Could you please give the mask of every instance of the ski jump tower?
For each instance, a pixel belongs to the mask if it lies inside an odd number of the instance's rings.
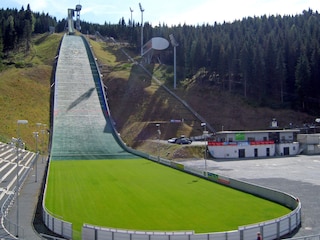
[[[82,8],[83,7],[79,4],[77,4],[76,7],[75,12],[76,10],[76,28],[79,32],[81,31],[80,18],[80,12]]]
[[[73,16],[74,18],[74,13],[76,10],[76,30],[81,31],[80,18],[80,12],[82,8],[83,7],[79,4],[77,4],[75,9],[68,9],[68,30],[69,34],[74,34],[75,32]]]

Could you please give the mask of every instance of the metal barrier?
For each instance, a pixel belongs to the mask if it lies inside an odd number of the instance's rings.
[[[129,152],[156,162],[202,177],[208,176],[207,179],[221,184],[226,184],[229,186],[239,190],[257,195],[286,206],[294,210],[289,214],[278,219],[253,225],[240,227],[237,231],[231,231],[220,233],[200,234],[196,234],[188,232],[187,234],[181,234],[181,232],[153,232],[131,231],[98,227],[85,224],[82,229],[82,240],[91,239],[110,239],[115,240],[119,239],[124,240],[142,240],[147,239],[168,240],[181,239],[185,240],[210,239],[211,235],[216,240],[235,240],[254,239],[258,231],[262,233],[265,240],[271,240],[290,233],[301,225],[301,203],[294,196],[281,192],[255,185],[213,174],[213,175],[197,169],[185,168],[183,164],[175,163],[169,160],[152,156],[127,147],[120,138],[118,134],[114,134],[121,146]],[[107,102],[105,98],[105,94],[100,77],[101,75],[96,62],[95,61],[96,69],[99,74],[99,86],[103,93],[104,107],[111,118],[111,116]],[[92,50],[88,48],[89,44],[83,36],[83,38],[86,46],[90,53],[90,59],[95,59]]]
[[[16,196],[15,192],[17,191],[16,188],[12,191],[12,194],[9,194],[5,201],[1,207],[1,213],[2,217],[1,222],[2,227],[5,232],[13,238],[11,239],[15,239],[17,235],[17,228],[19,233],[19,234],[23,239],[24,233],[24,229],[13,222],[9,220],[8,216],[9,212],[14,204],[15,198],[16,200]]]
[[[257,232],[261,232],[263,236],[264,240],[268,240],[279,239],[284,236],[290,234],[300,227],[301,223],[301,204],[299,200],[293,196],[289,194],[238,180],[211,173],[207,173],[199,169],[187,167],[180,163],[173,162],[169,160],[152,156],[148,156],[148,159],[186,172],[195,175],[205,178],[211,181],[231,187],[235,189],[262,197],[293,209],[293,211],[286,215],[276,219],[251,225],[238,227],[238,230],[231,231],[200,234],[196,234],[193,232],[164,232],[140,231],[116,229],[109,228],[84,224],[82,230],[82,239],[87,240],[94,239],[98,240],[102,239],[119,240],[189,240],[206,240],[210,239],[221,240],[238,240],[255,239]],[[138,155],[146,155],[135,150],[127,148],[128,150]],[[302,239],[306,240],[310,239]]]
[[[257,232],[261,232],[263,236],[264,240],[270,240],[277,239],[291,233],[300,227],[301,223],[301,204],[298,199],[291,195],[271,189],[218,175],[202,171],[198,169],[186,168],[183,164],[177,163],[164,159],[156,157],[128,148],[122,141],[114,129],[114,136],[118,141],[121,146],[129,152],[163,164],[207,179],[214,182],[221,184],[268,199],[293,209],[291,213],[276,219],[247,226],[240,226],[237,230],[224,232],[200,234],[195,234],[192,232],[150,232],[114,229],[84,224],[82,230],[82,240],[98,240],[102,239],[119,240],[206,240],[210,239],[221,240],[238,240],[255,239]],[[46,226],[52,231],[68,239],[72,239],[72,223],[66,222],[56,217],[46,209],[43,202],[43,220]],[[90,62],[94,68],[97,83],[103,96],[102,97],[104,106],[102,106],[106,114],[111,118],[107,102],[105,98],[105,94],[98,67],[93,54],[86,39],[82,37],[85,44]]]
[[[24,228],[9,220],[8,215],[10,211],[16,200],[17,192],[19,193],[23,186],[32,168],[28,167],[26,171],[22,172],[22,173],[19,177],[19,187],[15,186],[15,188],[7,196],[7,197],[1,207],[1,226],[4,231],[14,239],[16,239],[16,236],[19,235],[19,237],[23,239],[24,237]],[[39,153],[37,153],[30,162],[30,166],[32,166],[37,162],[39,155]]]
[[[43,210],[42,215],[42,219],[46,227],[53,232],[63,237],[68,239],[72,239],[73,234],[72,227],[72,223],[64,221],[61,216],[54,216],[56,215],[52,213],[45,207],[44,200],[42,203],[42,208]],[[47,186],[49,173],[50,169],[50,165],[51,161],[49,163],[47,177],[45,185],[44,194],[45,195],[46,193]],[[46,199],[44,195],[43,199]]]
[[[208,174],[208,180],[222,184],[224,184],[236,189],[256,195],[277,202],[294,210],[288,214],[279,218],[268,221],[246,226],[240,226],[238,230],[222,232],[201,234],[196,234],[193,232],[154,232],[134,231],[106,228],[85,224],[82,229],[82,239],[85,240],[95,239],[126,240],[179,240],[206,240],[210,239],[221,240],[238,240],[255,239],[257,232],[261,232],[263,236],[264,240],[269,240],[278,239],[291,233],[301,225],[301,204],[298,199],[288,194],[260,186],[216,175]],[[184,166],[161,158],[159,162],[195,175],[202,177],[206,176],[205,172],[195,169],[188,168],[184,169]],[[153,156],[153,160],[158,159]]]
[[[43,207],[43,220],[48,229],[57,234],[63,237],[68,239],[72,239],[73,234],[72,229],[72,223],[64,221],[56,217],[49,213],[49,211]]]

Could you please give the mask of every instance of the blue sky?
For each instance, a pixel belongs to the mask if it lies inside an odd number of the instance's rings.
[[[241,19],[249,16],[274,15],[278,14],[283,15],[293,15],[302,13],[302,11],[310,8],[314,11],[320,11],[320,0],[223,0],[147,0],[149,1],[137,0],[78,0],[74,1],[68,0],[0,0],[0,8],[14,8],[21,9],[22,6],[26,7],[29,2],[32,10],[36,12],[43,12],[55,17],[59,20],[67,17],[67,8],[74,8],[79,2],[82,6],[81,14],[81,19],[93,23],[118,23],[119,19],[124,17],[126,22],[131,18],[130,8],[133,10],[132,17],[135,22],[141,22],[141,15],[139,2],[145,10],[143,14],[144,21],[150,22],[153,26],[164,23],[171,25],[183,24],[194,25],[206,23],[212,24],[215,22],[222,23],[223,21],[230,22]]]

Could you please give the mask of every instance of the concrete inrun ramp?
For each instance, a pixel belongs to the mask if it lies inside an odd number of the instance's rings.
[[[55,79],[54,104],[53,131],[51,155],[51,160],[86,159],[103,159],[126,158],[137,158],[122,148],[114,137],[115,132],[107,112],[104,102],[103,90],[100,86],[100,77],[93,58],[87,51],[88,46],[82,36],[68,35],[64,35],[62,42],[57,65]]]

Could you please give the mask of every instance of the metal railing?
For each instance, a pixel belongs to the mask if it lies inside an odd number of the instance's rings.
[[[19,234],[19,238],[24,238],[24,228],[11,221],[8,217],[9,213],[13,206],[15,202],[17,194],[16,193],[20,191],[24,184],[32,168],[28,166],[27,170],[22,173],[19,177],[19,188],[15,187],[7,196],[1,207],[1,230],[9,235],[7,236],[13,239],[17,239],[16,235],[17,237]],[[39,156],[39,153],[37,153],[30,162],[30,166],[33,166],[34,164],[37,160]]]

